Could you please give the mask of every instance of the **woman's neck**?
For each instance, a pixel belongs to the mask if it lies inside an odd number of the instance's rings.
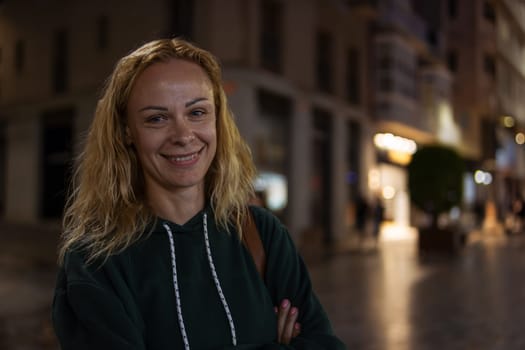
[[[191,191],[165,192],[161,194],[150,194],[148,202],[154,213],[158,216],[180,225],[184,224],[188,221],[204,208],[205,202],[204,193],[201,191]]]

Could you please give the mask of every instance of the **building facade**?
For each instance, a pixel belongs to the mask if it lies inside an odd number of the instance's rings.
[[[446,57],[449,68],[454,75],[453,92],[453,100],[454,112],[464,131],[464,143],[467,158],[472,161],[472,172],[480,170],[489,175],[492,181],[479,181],[474,185],[472,197],[474,201],[494,203],[495,211],[490,210],[493,221],[503,221],[510,210],[512,201],[518,197],[523,197],[523,181],[525,177],[525,154],[522,146],[525,141],[523,132],[525,105],[521,97],[525,87],[525,72],[523,68],[523,49],[525,40],[524,21],[525,5],[524,1],[474,0],[458,1],[443,1],[445,6],[448,47]]]
[[[102,1],[69,1],[5,0],[0,5],[0,214],[2,219],[36,224],[60,222],[72,163],[90,123],[103,84],[118,59],[140,44],[157,37],[184,36],[216,54],[223,66],[225,88],[239,128],[252,149],[259,175],[254,186],[265,196],[267,206],[281,218],[298,242],[320,239],[329,244],[345,237],[354,224],[357,197],[379,198],[386,207],[386,219],[405,227],[412,222],[406,170],[411,154],[421,145],[438,142],[454,146],[472,165],[471,171],[479,168],[494,173],[496,180],[491,189],[479,185],[469,192],[469,201],[483,193],[506,201],[504,186],[516,188],[525,171],[522,152],[513,139],[525,124],[520,94],[525,87],[521,55],[524,40],[523,1],[446,0],[411,1],[407,0],[213,0]],[[511,129],[500,123],[504,114],[516,122]],[[473,188],[472,177],[467,176],[468,188]]]
[[[0,6],[0,24],[2,60],[0,67],[0,96],[2,131],[2,185],[2,215],[7,220],[37,223],[44,221],[55,221],[61,214],[64,203],[65,190],[76,145],[80,144],[90,122],[95,105],[105,79],[119,57],[144,40],[160,35],[160,30],[167,25],[159,20],[165,17],[163,7],[142,2],[152,16],[142,18],[127,11],[125,2],[111,2],[97,1],[88,5],[80,2],[51,1],[44,3],[37,1],[5,1]],[[27,8],[33,8],[29,14]]]
[[[470,149],[464,145],[463,130],[453,112],[452,102],[453,92],[453,77],[444,60],[444,53],[447,43],[443,22],[444,6],[442,1],[431,1],[385,0],[363,1],[348,1],[358,13],[368,14],[373,12],[370,39],[369,55],[373,64],[370,74],[369,112],[374,122],[374,151],[377,162],[369,171],[369,187],[376,197],[383,201],[386,211],[386,219],[404,228],[418,220],[413,218],[407,185],[407,166],[417,148],[426,144],[438,142],[448,144],[464,153]]]
[[[524,63],[525,55],[525,1],[520,0],[514,1],[501,0],[490,2],[494,9],[496,19],[494,24],[496,41],[494,66],[495,72],[496,118],[496,146],[495,167],[499,189],[496,193],[495,200],[503,210],[500,216],[504,216],[511,208],[511,203],[516,199],[525,197],[525,153],[524,149],[525,115],[525,102],[523,98],[525,91],[525,67]]]
[[[467,194],[467,208],[476,208],[493,199],[496,193],[497,183],[495,164],[495,159],[497,147],[496,132],[499,115],[497,105],[496,82],[497,74],[495,66],[497,56],[496,52],[495,9],[491,1],[470,0],[466,1],[444,1],[445,6],[444,25],[448,43],[445,57],[449,68],[454,77],[453,86],[453,111],[464,132],[463,135],[464,155],[469,161],[469,171],[466,184]],[[480,170],[492,179],[492,184],[487,181],[474,182],[475,174]]]
[[[371,126],[367,111],[369,89],[367,85],[369,18],[356,15],[345,2],[313,0],[252,0],[136,1],[132,3],[123,0],[86,2],[53,0],[44,3],[35,0],[7,1],[0,5],[0,207],[3,220],[38,224],[58,222],[62,211],[72,162],[87,130],[100,92],[117,59],[147,40],[159,37],[183,35],[217,55],[224,68],[224,84],[240,130],[252,148],[259,175],[256,186],[267,195],[267,204],[289,227],[292,235],[299,242],[309,235],[320,235],[328,244],[344,237],[350,225],[348,210],[356,193],[367,190],[367,173],[374,161],[371,145]]]

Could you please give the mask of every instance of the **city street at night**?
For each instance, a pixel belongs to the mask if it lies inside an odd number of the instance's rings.
[[[521,307],[525,300],[525,237],[472,233],[466,247],[455,256],[418,256],[414,240],[390,240],[380,243],[377,251],[365,242],[365,248],[358,249],[352,241],[346,249],[324,258],[307,258],[314,286],[331,319],[336,332],[350,349],[375,350],[492,349],[512,350],[525,348],[525,340],[521,320],[525,319],[525,308]],[[2,226],[3,231],[9,229],[18,234],[15,240],[11,234],[2,235],[0,254],[1,261],[0,310],[0,348],[12,350],[58,349],[49,323],[49,312],[55,275],[53,245],[55,240],[49,238],[50,232],[40,231],[33,234],[11,226]]]
[[[55,311],[60,342],[66,347],[115,348],[140,343],[149,350],[160,349],[216,349],[231,343],[233,348],[256,348],[260,342],[287,341],[295,327],[293,319],[273,325],[273,308],[247,254],[219,233],[224,228],[235,227],[264,275],[264,258],[255,232],[262,236],[268,259],[265,280],[282,317],[293,300],[290,316],[304,315],[302,333],[308,349],[343,348],[326,330],[330,328],[318,305],[298,295],[311,295],[300,260],[279,231],[286,229],[308,267],[314,289],[337,335],[352,350],[525,350],[525,0],[227,0],[165,1],[0,0],[0,350],[60,350],[50,314]],[[95,272],[71,250],[89,246],[88,261],[102,261],[106,273]],[[57,254],[61,231],[66,234],[61,249],[64,264],[54,309],[52,305],[58,269]],[[155,235],[145,236],[154,222],[167,231],[166,244]],[[249,218],[247,204],[265,207]],[[192,311],[185,326],[184,307]]]

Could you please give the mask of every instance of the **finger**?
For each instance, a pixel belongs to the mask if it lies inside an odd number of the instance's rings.
[[[281,339],[281,344],[289,344],[292,338],[294,329],[294,326],[296,322],[298,314],[298,309],[295,307],[291,307],[288,313],[283,331]]]
[[[292,336],[292,339],[300,335],[301,331],[301,327],[300,323],[296,322],[294,325]]]
[[[277,316],[277,323],[278,337],[277,342],[281,343],[283,336],[283,334],[285,329],[286,321],[288,316],[288,312],[290,307],[290,303],[288,299],[283,299],[279,307],[279,308]]]

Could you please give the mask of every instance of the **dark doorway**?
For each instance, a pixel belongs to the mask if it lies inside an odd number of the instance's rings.
[[[346,178],[346,182],[349,186],[349,192],[350,199],[354,199],[358,196],[362,177],[361,170],[361,154],[362,150],[360,146],[361,142],[361,125],[356,121],[348,121],[347,128],[347,160],[348,172]]]
[[[68,184],[70,179],[73,143],[73,130],[74,108],[64,108],[45,112],[42,117],[42,130],[41,165],[42,172],[40,212],[42,218],[53,219],[61,217],[64,209]]]
[[[332,123],[332,116],[330,112],[319,108],[314,108],[313,114],[314,120],[313,119],[312,160],[312,176],[311,183],[312,195],[311,210],[312,224],[322,231],[323,241],[325,245],[331,244],[333,236],[330,214],[332,211],[332,158],[331,145]]]
[[[170,0],[170,11],[168,11],[169,17],[169,32],[167,33],[169,37],[182,37],[188,40],[192,40],[194,35],[194,28],[193,24],[195,20],[195,5],[194,0]]]
[[[6,195],[7,183],[6,185],[7,177],[7,126],[5,121],[0,121],[0,217],[3,217],[5,215],[6,199]]]
[[[289,97],[277,94],[264,89],[257,90],[257,99],[259,112],[261,117],[258,123],[256,134],[256,144],[254,150],[254,154],[259,174],[258,180],[267,175],[267,179],[273,178],[274,179],[278,178],[285,181],[285,193],[286,201],[280,204],[272,200],[272,196],[267,193],[265,194],[267,207],[286,225],[288,222],[288,214],[290,210],[289,202],[291,182],[290,179],[290,169],[291,157],[290,153],[291,135],[291,126],[292,102]]]

